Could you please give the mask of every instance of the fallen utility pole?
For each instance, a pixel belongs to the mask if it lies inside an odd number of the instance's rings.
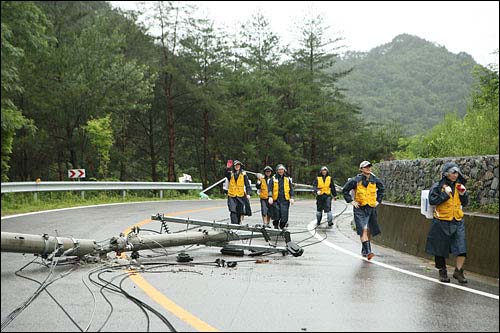
[[[114,252],[119,255],[123,252],[132,251],[132,257],[137,256],[137,252],[141,250],[153,249],[187,245],[196,245],[219,246],[227,249],[231,248],[246,249],[253,251],[268,252],[276,252],[284,254],[290,253],[294,256],[301,256],[304,249],[291,241],[290,234],[287,230],[280,230],[268,229],[261,226],[238,225],[221,223],[220,222],[167,217],[161,214],[152,215],[152,220],[158,220],[164,223],[168,222],[181,223],[188,225],[192,224],[207,227],[212,227],[214,230],[201,230],[174,234],[162,233],[153,235],[140,233],[139,227],[135,226],[128,235],[121,234],[117,237],[112,237],[107,243],[99,243],[91,239],[77,239],[70,237],[49,236],[48,234],[39,235],[19,233],[1,232],[1,252],[32,253],[47,259],[64,256],[74,256],[78,257],[93,256],[105,257],[107,253]],[[259,245],[243,244],[239,245],[229,244],[230,241],[258,238],[263,237],[269,243],[272,236],[282,236],[286,243],[286,247],[279,247],[271,244],[265,245]],[[246,234],[239,234],[235,231],[246,232]]]
[[[82,256],[94,253],[98,253],[99,248],[95,240],[85,239],[79,239],[64,237],[49,236],[48,234],[38,235],[19,233],[1,232],[1,251],[4,252],[27,253],[31,253],[45,257],[52,253],[55,256]]]
[[[113,237],[106,245],[98,245],[95,240],[48,236],[47,234],[41,235],[25,234],[19,233],[1,232],[1,252],[28,253],[32,253],[46,258],[49,257],[72,256],[82,257],[86,255],[98,255],[102,256],[113,251],[119,254],[126,251],[137,251],[147,249],[153,249],[167,247],[197,244],[212,245],[226,243],[232,240],[238,240],[242,238],[237,235],[228,233],[223,231],[206,231],[188,232],[181,234],[140,235],[133,232],[129,233],[127,237],[122,234],[118,237]]]

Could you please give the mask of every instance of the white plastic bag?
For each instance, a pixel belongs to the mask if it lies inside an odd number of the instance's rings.
[[[434,205],[430,205],[429,202],[429,190],[422,190],[421,193],[421,214],[425,216],[428,219],[432,219],[435,207]]]

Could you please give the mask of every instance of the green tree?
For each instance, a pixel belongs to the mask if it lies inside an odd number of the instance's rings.
[[[462,117],[466,112],[467,100],[471,92],[474,79],[472,69],[476,63],[472,57],[465,53],[453,54],[444,47],[412,35],[404,34],[396,36],[390,43],[381,45],[365,53],[355,52],[347,52],[337,64],[340,69],[353,69],[349,75],[339,80],[339,85],[346,90],[346,96],[361,107],[361,113],[368,122],[387,123],[394,120],[401,126],[405,135],[421,134],[443,120],[444,114],[455,111]]]
[[[182,129],[185,134],[182,150],[195,152],[188,157],[192,160],[196,160],[196,168],[204,186],[208,185],[209,179],[213,181],[220,177],[220,171],[216,164],[217,158],[216,154],[217,144],[215,133],[216,122],[219,118],[219,114],[225,110],[224,100],[228,90],[222,83],[225,71],[224,64],[225,58],[228,51],[227,37],[220,32],[214,30],[212,21],[205,19],[190,19],[190,33],[181,42],[181,46],[179,66],[182,76],[186,78],[185,89],[188,93],[184,96],[185,102],[180,107],[186,111],[179,115],[182,119]],[[187,166],[189,162],[185,156],[179,162]]]
[[[161,80],[165,100],[166,114],[166,127],[168,134],[168,181],[175,181],[176,141],[176,111],[174,106],[175,100],[185,93],[179,89],[182,78],[178,73],[177,60],[181,35],[185,30],[186,21],[193,10],[179,1],[156,1],[150,3],[150,9],[153,13],[150,17],[150,21],[152,25],[160,29],[160,34],[157,38],[161,46],[162,56],[161,65],[159,73]]]
[[[352,151],[352,145],[347,144],[356,138],[356,132],[345,129],[355,129],[359,120],[357,116],[359,109],[348,102],[338,84],[339,79],[349,74],[349,69],[339,71],[334,69],[338,57],[336,53],[342,46],[338,43],[344,39],[340,37],[334,38],[327,37],[329,28],[324,22],[323,16],[308,12],[297,27],[299,36],[299,46],[293,53],[293,59],[296,67],[295,72],[297,79],[301,83],[298,108],[302,117],[304,117],[301,135],[303,142],[303,156],[308,162],[303,171],[304,177],[311,178],[319,169],[320,165],[329,164],[335,164],[338,155],[342,154],[346,151]],[[337,166],[340,171],[342,166]]]
[[[16,149],[17,156],[27,156],[36,161],[38,155],[45,156],[49,163],[43,160],[32,163],[32,168],[44,171],[45,179],[52,178],[54,173],[59,180],[64,179],[67,169],[76,167],[89,169],[89,176],[96,168],[95,155],[87,152],[88,141],[81,127],[90,119],[101,118],[111,113],[116,114],[112,118],[114,122],[119,120],[118,113],[134,112],[142,107],[147,95],[151,93],[151,83],[146,77],[147,67],[134,61],[128,61],[123,53],[125,46],[125,39],[113,19],[113,13],[106,3],[69,2],[44,2],[40,5],[52,23],[52,31],[56,39],[50,46],[46,56],[37,59],[38,66],[31,70],[22,71],[22,80],[29,83],[29,87],[23,95],[25,105],[24,112],[45,134],[41,137],[47,140],[42,151],[35,150],[37,138],[27,138]],[[40,172],[27,170],[20,178],[24,179],[27,175]]]
[[[116,31],[123,36],[123,45],[120,51],[123,56],[127,66],[134,66],[140,70],[142,78],[137,78],[142,84],[132,87],[127,86],[131,80],[126,80],[117,84],[113,89],[119,92],[131,90],[131,93],[122,95],[122,100],[111,117],[115,143],[111,152],[111,161],[110,166],[113,171],[112,176],[121,180],[126,180],[132,177],[139,177],[159,181],[157,170],[158,155],[154,155],[155,147],[160,146],[161,136],[158,136],[158,131],[151,131],[149,127],[159,127],[153,120],[160,117],[153,115],[157,111],[152,109],[152,104],[154,96],[154,87],[157,82],[160,51],[158,46],[154,44],[154,38],[147,33],[147,29],[139,20],[140,12],[132,11],[123,11],[114,9],[114,13],[108,13],[109,23],[106,27],[111,35]],[[132,76],[135,71],[131,71]],[[143,127],[147,123],[147,128]]]
[[[111,127],[111,118],[109,114],[103,118],[89,120],[86,125],[82,127],[86,133],[92,145],[96,149],[99,159],[99,165],[98,169],[100,178],[106,178],[108,174],[108,168],[110,160],[110,151],[112,146],[114,142],[113,135],[113,131]]]
[[[44,52],[50,37],[46,32],[48,23],[44,15],[33,2],[7,1],[1,1],[1,8],[1,79],[2,83],[1,98],[1,140],[2,144],[1,159],[2,181],[8,181],[9,163],[16,131],[24,127],[32,133],[35,129],[33,122],[23,116],[21,106],[16,101],[17,97],[22,94],[25,88],[18,72],[24,67],[31,68],[36,64],[25,55],[34,54],[39,55]]]
[[[395,152],[396,157],[404,159],[425,158],[432,158],[454,156],[486,155],[499,153],[499,135],[498,124],[499,118],[498,91],[498,68],[487,69],[479,66],[474,69],[478,80],[471,95],[471,101],[468,106],[466,115],[462,118],[456,113],[447,114],[442,122],[423,134],[400,140],[399,145],[399,151]]]
[[[281,112],[279,101],[279,88],[280,64],[286,56],[286,47],[282,45],[280,38],[271,29],[269,20],[259,10],[252,14],[251,19],[242,25],[240,31],[238,51],[235,56],[239,58],[243,65],[241,69],[233,72],[229,80],[237,83],[232,86],[238,89],[232,93],[241,96],[238,103],[235,107],[241,123],[234,126],[239,130],[240,136],[238,140],[243,146],[242,155],[256,170],[260,169],[265,165],[291,162],[290,153],[291,148],[285,137],[286,126],[280,127],[279,120]],[[233,118],[230,123],[238,122]]]

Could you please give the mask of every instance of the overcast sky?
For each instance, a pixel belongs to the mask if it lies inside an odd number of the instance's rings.
[[[451,53],[467,52],[479,63],[485,65],[492,63],[498,64],[498,55],[492,53],[499,48],[499,1],[419,1],[403,2],[381,1],[261,1],[197,1],[197,6],[220,27],[235,28],[238,22],[245,22],[259,9],[270,20],[273,31],[287,42],[291,41],[294,22],[312,8],[314,12],[323,14],[333,38],[340,36],[344,38],[345,51],[367,51],[375,47],[389,42],[396,36],[403,33],[414,35],[445,47]],[[125,9],[135,9],[135,1],[111,1],[113,6],[119,6]]]

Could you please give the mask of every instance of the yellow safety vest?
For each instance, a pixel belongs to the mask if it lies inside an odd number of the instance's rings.
[[[231,178],[229,183],[228,194],[229,197],[243,197],[245,194],[245,188],[244,177],[246,174],[245,172],[241,172],[236,182],[234,177],[234,173],[231,172]]]
[[[273,194],[272,196],[273,200],[277,200],[278,199],[279,185],[278,179],[273,176],[273,182],[274,180],[273,189]],[[284,179],[284,192],[285,198],[286,200],[290,200],[290,189],[288,177],[285,176]]]
[[[263,178],[259,181],[261,181],[260,196],[261,199],[263,199],[267,200],[268,198],[268,189],[267,180],[269,179]]]
[[[434,213],[434,217],[440,220],[451,221],[454,219],[458,221],[461,221],[464,215],[461,205],[459,194],[457,187],[460,184],[456,183],[455,188],[454,195],[448,200],[436,206]]]
[[[325,194],[329,195],[331,194],[331,190],[330,186],[331,182],[331,176],[327,176],[326,175],[325,180],[323,183],[323,178],[322,176],[318,176],[317,179],[318,184],[317,187],[320,192],[322,192],[319,194]]]
[[[369,206],[374,207],[376,206],[376,190],[377,192],[376,184],[374,183],[369,182],[367,187],[364,186],[362,181],[358,181],[356,189],[355,200],[361,205],[359,206],[364,206],[368,204]]]

